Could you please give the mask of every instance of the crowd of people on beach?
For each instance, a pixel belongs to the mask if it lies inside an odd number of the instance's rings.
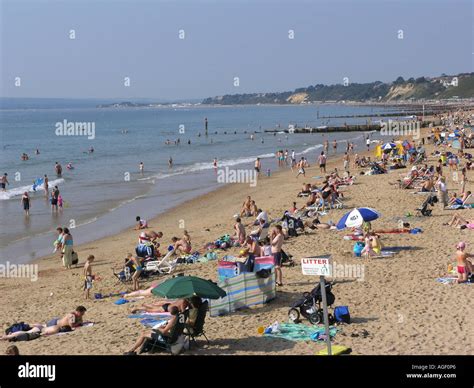
[[[402,189],[416,190],[415,194],[437,197],[441,214],[445,216],[447,209],[468,209],[474,207],[472,193],[469,189],[469,172],[472,168],[472,155],[465,151],[465,147],[472,144],[472,137],[463,129],[463,125],[470,125],[470,119],[462,114],[444,116],[441,128],[432,128],[430,135],[418,141],[392,139],[385,148],[382,142],[374,144],[367,135],[366,140],[367,151],[374,147],[374,158],[356,153],[356,145],[348,141],[342,159],[342,165],[328,170],[329,140],[325,140],[322,151],[314,159],[322,176],[318,177],[318,183],[303,183],[292,204],[281,216],[273,218],[248,195],[235,215],[228,245],[218,249],[239,248],[238,260],[245,260],[246,266],[251,267],[257,257],[273,257],[276,287],[284,287],[282,268],[287,256],[283,249],[286,241],[302,234],[331,232],[337,230],[334,221],[321,222],[320,217],[330,214],[332,210],[345,208],[345,193],[357,180],[354,170],[361,175],[374,175],[405,170],[395,184]],[[152,231],[149,222],[140,216],[136,216],[134,230],[139,233],[137,244],[133,253],[128,253],[120,266],[128,276],[132,289],[125,297],[149,297],[159,282],[154,282],[145,289],[141,288],[149,264],[172,256],[177,264],[178,258],[206,254],[208,247],[194,249],[189,231],[183,230],[182,237],[170,236],[168,245],[163,247],[163,232]],[[149,340],[159,341],[170,335],[178,323],[180,314],[187,313],[187,330],[191,330],[204,300],[196,296],[174,300],[161,299],[134,309],[131,313],[169,313],[169,320],[158,330],[144,330],[125,354],[134,355]],[[55,318],[45,324],[38,323],[28,324],[0,338],[7,341],[27,340],[74,330],[82,325],[86,307],[78,306],[76,310],[59,319]],[[359,226],[351,228],[349,237],[357,243],[362,243],[361,256],[368,258],[380,257],[383,252],[383,233],[409,233],[412,229],[410,223],[404,223],[397,228],[382,230],[374,230],[371,222],[364,222]],[[78,256],[74,249],[73,237],[68,227],[58,227],[53,252],[58,252],[65,269],[71,269],[78,264]],[[472,279],[474,255],[467,252],[468,246],[463,240],[455,245],[457,283],[465,283]],[[290,167],[297,179],[301,175],[306,178],[306,170],[311,166],[304,156],[297,162],[295,151],[286,149],[276,151],[277,167],[282,168]],[[94,255],[88,255],[82,269],[84,298],[90,300],[94,282],[101,278],[93,272]],[[474,230],[474,218],[454,214],[446,226]],[[56,185],[51,192],[51,204],[53,212],[59,211],[64,203]],[[29,194],[25,191],[21,200],[25,214],[29,215],[31,204]],[[1,190],[5,190],[9,182],[5,172],[0,179]],[[449,173],[458,191],[449,193],[448,186]],[[450,133],[455,134],[461,148],[452,148]],[[257,157],[254,168],[259,175],[262,168],[262,161]],[[429,156],[425,149],[427,142],[436,148]],[[61,176],[63,167],[57,162],[55,168],[57,176]],[[45,174],[43,185],[48,198],[48,178]],[[427,210],[429,203],[420,210],[422,216],[431,214]],[[11,347],[6,351],[10,354],[19,354],[18,348]],[[338,140],[332,143],[333,153],[337,154]],[[139,171],[144,173],[144,164],[140,162]],[[217,169],[217,158],[212,162]],[[296,201],[303,201],[300,207]]]

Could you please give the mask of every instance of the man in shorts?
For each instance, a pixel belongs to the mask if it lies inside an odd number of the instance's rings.
[[[327,161],[324,151],[322,151],[318,159],[319,162],[320,170],[322,173],[326,173],[326,159]]]

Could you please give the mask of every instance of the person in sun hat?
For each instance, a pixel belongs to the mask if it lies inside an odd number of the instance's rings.
[[[468,277],[473,271],[473,265],[471,260],[468,259],[474,259],[474,255],[466,252],[466,243],[462,241],[456,245],[457,252],[456,250],[457,271],[458,275],[457,283],[464,283],[468,281]]]

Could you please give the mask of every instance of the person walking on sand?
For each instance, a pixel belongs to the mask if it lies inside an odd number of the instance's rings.
[[[84,283],[85,299],[90,299],[90,291],[92,288],[92,282],[94,278],[94,276],[92,273],[92,262],[93,262],[95,258],[93,255],[89,255],[86,260],[86,262],[84,266]]]
[[[318,159],[320,168],[320,172],[322,173],[326,173],[326,156],[324,152],[325,151],[322,151]]]
[[[438,188],[438,194],[439,198],[438,198],[442,211],[448,204],[448,196],[447,191],[446,178],[443,176],[441,176],[436,184]]]
[[[298,170],[298,172],[296,176],[297,179],[299,175],[303,175],[305,178],[305,168],[304,170],[305,165],[305,161],[303,157],[302,157],[297,166]]]
[[[30,203],[30,198],[28,194],[29,193],[25,191],[22,197],[21,202],[22,203],[25,214],[28,218],[29,215]]]
[[[261,163],[260,158],[257,158],[255,162],[254,169],[256,171],[257,175],[260,175],[261,169]]]
[[[73,239],[68,228],[64,228],[63,231],[62,244],[63,248],[62,252],[63,256],[63,264],[66,269],[70,269],[72,268],[72,264],[73,258],[72,259],[73,251]]]
[[[282,279],[282,273],[281,266],[282,254],[281,252],[284,239],[284,236],[282,232],[282,225],[276,225],[273,229],[271,235],[271,251],[274,258],[275,271],[276,275],[276,282],[277,286],[283,286]]]
[[[343,163],[344,169],[346,172],[349,170],[350,162],[350,158],[348,152],[345,152],[343,159]]]
[[[472,261],[468,260],[474,258],[474,255],[469,253],[465,252],[466,246],[466,242],[459,242],[456,246],[457,251],[456,252],[457,269],[458,275],[457,283],[464,283],[468,281],[468,275],[473,272],[473,266]]]
[[[367,151],[370,151],[370,146],[371,142],[369,136],[368,136],[366,140]]]
[[[0,184],[2,191],[6,191],[6,187],[7,183],[8,185],[10,184],[7,178],[8,174],[6,173],[4,173],[3,176],[0,177]]]

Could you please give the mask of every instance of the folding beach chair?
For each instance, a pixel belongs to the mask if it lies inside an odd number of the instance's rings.
[[[206,335],[204,329],[205,320],[207,312],[209,308],[209,304],[207,300],[200,305],[198,312],[197,317],[193,327],[192,327],[186,322],[184,334],[189,337],[190,343],[190,349],[191,347],[191,342],[197,345],[196,338],[203,336],[206,340],[209,345],[209,340]]]
[[[169,336],[163,336],[159,329],[154,329],[153,331],[156,335],[156,337],[147,339],[143,344],[138,354],[147,353],[155,353],[156,351],[163,350],[171,352],[172,350],[172,346],[175,345],[183,334],[186,322],[187,316],[187,312],[183,313],[179,313],[177,319],[175,326],[171,330]],[[158,338],[158,335],[161,335],[161,339]]]
[[[156,260],[151,260],[146,262],[144,270],[148,272],[156,272],[160,274],[170,274],[175,268],[177,264],[176,261],[170,261],[171,258],[175,252],[174,248],[173,250],[169,251],[165,256],[161,258],[157,258]]]

